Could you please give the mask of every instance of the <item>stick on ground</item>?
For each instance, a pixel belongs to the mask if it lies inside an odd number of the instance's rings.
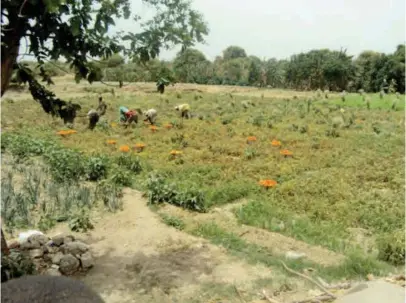
[[[299,276],[311,282],[320,288],[320,289],[333,298],[336,299],[337,297],[329,291],[319,283],[314,280],[308,276],[295,271],[291,269],[282,261],[281,262],[283,266],[287,271],[291,273]]]
[[[271,298],[272,297],[269,297],[265,291],[266,290],[262,290],[262,293],[264,297],[268,302],[273,303],[280,303],[280,302],[276,300]]]

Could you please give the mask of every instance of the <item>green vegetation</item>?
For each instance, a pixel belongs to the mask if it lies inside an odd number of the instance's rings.
[[[285,262],[287,266],[296,271],[300,272],[304,269],[308,268],[312,268],[316,270],[318,274],[331,281],[338,280],[345,278],[363,278],[368,274],[381,275],[389,272],[391,267],[386,264],[368,256],[353,252],[349,254],[347,260],[343,263],[339,265],[326,267],[307,261],[301,260],[285,260],[278,256],[273,254],[268,250],[256,245],[252,244],[246,242],[236,235],[230,232],[223,230],[214,223],[202,224],[192,231],[193,234],[210,240],[213,244],[220,245],[227,249],[231,253],[245,259],[253,264],[261,263],[269,267],[278,268],[283,271],[281,260]]]
[[[105,68],[105,81],[117,81],[122,80],[127,82],[148,81],[155,81],[161,77],[186,83],[225,85],[254,86],[303,90],[328,89],[325,91],[338,91],[357,92],[361,89],[365,92],[379,92],[383,95],[396,92],[405,92],[405,45],[398,45],[392,54],[385,54],[369,51],[365,51],[358,55],[355,59],[344,51],[339,51],[324,49],[297,54],[286,60],[271,59],[264,61],[253,55],[248,57],[245,50],[236,46],[231,46],[224,50],[222,56],[218,56],[212,63],[199,50],[190,48],[177,54],[176,58],[171,62],[154,60],[149,61],[146,66],[131,62],[112,68]],[[328,98],[328,92],[322,95]],[[345,96],[341,101],[346,102]]]
[[[340,94],[330,93],[328,101],[314,93],[300,94],[287,91],[266,91],[259,97],[254,90],[250,92],[235,92],[231,95],[200,92],[197,99],[194,91],[168,90],[165,103],[159,95],[137,95],[137,104],[140,108],[155,107],[158,111],[157,131],[152,132],[148,125],[138,125],[131,128],[123,128],[112,122],[117,119],[116,108],[133,100],[130,92],[104,93],[110,104],[106,116],[92,132],[85,129],[86,120],[80,118],[74,127],[77,133],[62,136],[57,134],[62,124],[51,120],[32,103],[21,109],[19,102],[4,103],[3,107],[2,128],[2,152],[11,154],[17,163],[29,163],[31,158],[39,156],[52,180],[70,186],[86,181],[96,182],[93,197],[111,211],[121,208],[120,198],[122,186],[133,186],[144,191],[151,205],[165,202],[191,210],[201,212],[245,198],[249,202],[234,212],[239,222],[287,235],[314,245],[321,245],[337,252],[349,254],[355,249],[364,249],[376,259],[375,248],[379,248],[379,259],[398,265],[405,252],[389,238],[404,227],[403,157],[404,145],[403,114],[404,104],[400,102],[394,110],[390,101],[396,95],[369,94],[371,105],[369,110],[359,94],[347,93],[344,104]],[[193,113],[204,118],[181,121],[173,108],[179,101],[179,95],[190,103]],[[97,87],[76,87],[71,83],[72,90],[82,93],[81,104],[85,111],[95,103]],[[368,247],[354,240],[352,228],[359,228],[369,233],[372,240],[379,240],[379,246],[372,244]],[[278,183],[275,188],[264,189],[257,183],[264,179],[272,179]],[[21,210],[23,214],[16,224],[31,224],[30,218],[24,217],[28,210]],[[48,222],[51,216],[44,213],[40,222],[45,227],[52,224]],[[137,154],[132,148],[138,143],[145,144],[145,148]],[[293,157],[286,157],[280,154],[281,148],[293,152]],[[69,219],[86,215],[75,210]],[[273,138],[282,142],[280,147],[271,145]],[[257,140],[247,145],[248,136],[254,136]],[[170,155],[171,150],[181,150],[181,155]],[[120,152],[120,147],[128,145],[129,152]],[[224,124],[225,112],[230,122]],[[179,225],[167,218],[171,225]],[[16,120],[15,111],[22,119]],[[106,144],[110,140],[116,144]],[[23,199],[17,194],[15,199]]]

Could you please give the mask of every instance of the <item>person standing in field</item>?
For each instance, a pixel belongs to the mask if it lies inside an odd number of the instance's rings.
[[[107,108],[107,104],[103,101],[101,95],[99,98],[99,104],[97,110],[97,111],[99,114],[99,116],[103,116],[106,112]]]
[[[175,110],[182,112],[181,113],[181,118],[185,118],[189,119],[190,117],[190,105],[188,104],[182,104],[177,106],[176,105]]]

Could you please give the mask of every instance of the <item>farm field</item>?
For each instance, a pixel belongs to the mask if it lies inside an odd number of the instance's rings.
[[[30,226],[53,230],[67,227],[56,223],[63,214],[79,226],[88,220],[96,222],[93,234],[102,223],[104,234],[114,233],[114,216],[129,225],[133,216],[147,225],[135,227],[149,229],[148,221],[137,213],[138,208],[146,216],[151,209],[162,221],[168,225],[174,238],[199,237],[211,242],[211,252],[220,246],[226,251],[217,253],[246,263],[240,266],[264,273],[268,267],[274,272],[274,288],[282,287],[290,276],[290,289],[312,287],[291,276],[279,264],[287,251],[305,252],[304,260],[286,260],[290,267],[300,270],[311,267],[329,281],[364,278],[371,273],[377,276],[403,270],[405,212],[404,207],[404,153],[405,137],[404,96],[386,95],[382,100],[378,94],[370,94],[370,109],[359,94],[347,94],[343,102],[341,94],[304,92],[238,87],[179,84],[169,86],[163,95],[156,94],[154,83],[140,83],[119,89],[99,84],[77,84],[69,77],[55,78],[54,91],[58,97],[81,104],[81,116],[96,107],[99,94],[108,103],[108,110],[94,131],[87,130],[87,117],[78,117],[72,129],[77,132],[61,136],[57,132],[68,129],[61,121],[45,114],[39,105],[33,101],[28,91],[18,92],[8,91],[2,99],[2,215],[8,234]],[[216,298],[235,302],[238,297],[229,281],[213,288],[215,280],[200,285],[200,290],[188,289],[182,298],[193,296],[194,302],[207,302]],[[123,128],[118,123],[119,105],[146,110],[153,107],[158,111],[157,130],[140,121],[135,127]],[[39,184],[51,183],[58,180],[65,199],[75,196],[76,205],[43,203],[43,197],[39,198]],[[263,276],[254,276],[244,295],[247,301],[255,298],[259,286],[271,282]],[[119,203],[121,187],[130,187],[144,193],[145,197],[137,196],[137,208],[131,209],[131,192],[125,189],[123,206]],[[173,107],[184,102],[190,104],[194,118],[182,121]],[[30,201],[4,211],[4,203],[11,205],[24,199],[23,191],[28,189]],[[112,214],[88,201],[90,196],[94,201],[103,200],[109,210],[124,209]],[[265,189],[260,180],[274,180],[277,184]],[[101,288],[101,284],[89,274],[85,279]],[[43,196],[50,195],[59,186],[55,183]],[[169,285],[167,295],[173,295],[177,286]],[[135,145],[141,143],[145,145],[141,152],[135,152]],[[131,147],[129,153],[119,150],[124,145]],[[96,266],[94,276],[104,274]],[[39,204],[31,216],[32,204]],[[171,155],[171,151],[181,151],[179,155]],[[149,201],[150,210],[142,206]],[[196,292],[205,293],[200,297],[194,296]],[[166,233],[162,227],[156,233]],[[26,176],[23,182],[18,174]],[[81,206],[90,212],[81,212]],[[35,179],[39,173],[42,181]],[[98,182],[88,182],[89,177]]]

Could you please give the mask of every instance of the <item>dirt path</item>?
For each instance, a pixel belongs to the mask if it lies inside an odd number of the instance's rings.
[[[78,234],[77,237],[90,244],[95,260],[95,267],[85,276],[80,278],[87,284],[101,294],[107,303],[152,302],[226,302],[236,302],[240,299],[234,287],[235,285],[248,303],[255,298],[260,303],[258,293],[263,287],[271,291],[287,288],[296,290],[289,298],[305,297],[310,286],[303,281],[276,270],[272,270],[261,265],[252,265],[228,255],[224,249],[210,244],[206,240],[195,237],[164,224],[156,213],[150,210],[140,192],[129,189],[124,189],[124,210],[113,214],[104,213],[94,219],[96,229],[86,234]],[[206,219],[214,219],[218,223],[221,218],[208,213]],[[68,232],[65,226],[51,233]],[[278,246],[290,239],[280,238]],[[256,243],[267,243],[258,240]]]
[[[82,279],[90,286],[100,293],[107,303],[146,302],[209,302],[212,296],[224,293],[222,302],[234,302],[223,300],[228,297],[235,299],[236,294],[231,286],[235,285],[244,293],[255,294],[259,289],[254,290],[257,281],[275,278],[278,273],[274,273],[264,266],[253,266],[227,255],[224,249],[212,245],[203,240],[179,231],[162,223],[159,217],[149,209],[140,193],[126,188],[124,192],[124,210],[115,214],[103,214],[103,218],[95,218],[95,229],[86,235],[80,234],[76,236],[90,244],[95,258],[95,267]],[[61,227],[51,233],[64,232],[69,232],[65,227]],[[218,289],[217,294],[210,289],[212,285],[217,285]],[[298,281],[298,286],[303,282]]]
[[[160,212],[179,217],[189,224],[196,224],[208,222],[214,222],[221,227],[238,235],[246,241],[270,249],[274,254],[284,255],[289,251],[293,251],[297,253],[304,253],[309,260],[325,266],[336,265],[344,260],[344,256],[319,246],[313,246],[306,243],[283,235],[278,233],[268,231],[250,226],[242,225],[238,223],[236,218],[232,211],[236,207],[240,207],[248,201],[240,201],[240,202],[229,204],[221,208],[214,208],[209,214],[202,214],[190,212],[170,205],[165,205]]]

